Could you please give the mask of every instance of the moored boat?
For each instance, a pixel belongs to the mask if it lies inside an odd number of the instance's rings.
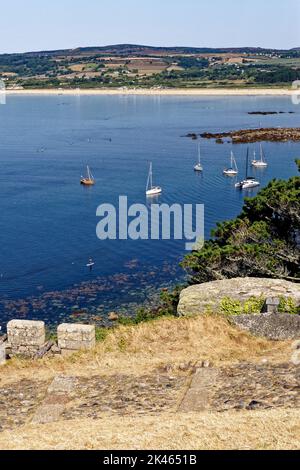
[[[249,160],[249,148],[247,149],[246,166],[246,175],[245,179],[235,184],[235,187],[242,190],[251,189],[260,186],[260,182],[254,177],[250,176],[248,176]]]
[[[95,185],[95,180],[90,170],[89,166],[87,166],[87,176],[85,177],[82,176],[80,182],[83,185],[87,186],[91,186]]]
[[[256,158],[256,154],[254,151],[254,158],[252,161],[252,166],[256,167],[257,168],[265,168],[269,165],[268,164],[266,161],[264,153],[262,146],[261,144],[260,147],[260,153],[261,157],[258,161]]]
[[[223,174],[227,176],[234,176],[238,175],[238,169],[237,165],[233,152],[231,152],[231,165],[229,168],[225,169],[224,168]]]
[[[203,171],[203,167],[201,163],[201,148],[199,143],[198,146],[198,162],[194,167],[194,171],[198,172],[202,172]]]
[[[162,193],[162,188],[158,186],[154,186],[153,183],[153,166],[151,162],[149,172],[146,189],[146,195],[147,197],[151,197],[159,195]]]

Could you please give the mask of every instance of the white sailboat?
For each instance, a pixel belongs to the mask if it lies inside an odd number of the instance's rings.
[[[248,176],[249,160],[249,149],[247,149],[246,168],[246,175],[245,179],[235,184],[235,187],[243,190],[247,189],[251,189],[260,186],[260,182],[253,177],[249,176],[251,177]]]
[[[198,162],[194,167],[194,171],[198,172],[202,172],[203,171],[203,167],[201,163],[201,152],[200,143],[198,146]]]
[[[233,153],[231,150],[231,164],[230,168],[224,169],[223,174],[227,176],[236,176],[238,173],[238,169],[237,164]]]
[[[154,186],[153,183],[153,171],[152,167],[153,167],[152,163],[150,163],[150,168],[147,182],[146,191],[146,195],[147,197],[151,197],[156,196],[162,193],[162,188],[158,186]]]
[[[252,166],[256,167],[257,168],[266,168],[268,165],[268,163],[266,162],[263,150],[262,145],[260,145],[260,153],[261,157],[260,160],[257,160],[256,157],[256,153],[254,150],[254,158],[252,161]]]

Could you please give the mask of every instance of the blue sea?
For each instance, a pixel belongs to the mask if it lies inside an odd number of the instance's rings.
[[[118,96],[8,95],[7,104],[0,107],[0,326],[12,318],[41,319],[52,325],[62,321],[92,321],[105,324],[108,313],[116,310],[126,315],[133,314],[138,306],[155,302],[161,288],[170,287],[185,281],[185,274],[178,265],[185,254],[185,241],[174,240],[122,241],[114,240],[100,241],[96,235],[96,209],[100,204],[109,203],[117,206],[120,194],[128,197],[128,203],[146,203],[145,192],[149,163],[153,161],[154,181],[164,188],[159,199],[160,203],[205,204],[205,234],[207,238],[218,221],[234,218],[241,211],[244,196],[253,196],[258,192],[244,193],[235,189],[234,180],[223,176],[222,171],[229,164],[230,152],[233,148],[240,171],[240,176],[244,176],[247,145],[218,144],[211,140],[201,140],[203,175],[195,174],[193,167],[197,161],[197,142],[184,136],[190,132],[213,132],[249,128],[281,126],[286,127],[300,126],[300,107],[293,105],[289,97],[230,97]],[[300,156],[300,143],[267,143],[262,144],[269,164],[267,169],[254,171],[264,188],[272,178],[288,178],[296,174],[295,158]],[[98,184],[91,188],[81,187],[79,181],[88,163]],[[249,115],[250,111],[285,111],[285,114],[263,116]],[[91,273],[86,265],[91,256],[96,263]],[[250,151],[259,150],[258,145],[250,145]]]

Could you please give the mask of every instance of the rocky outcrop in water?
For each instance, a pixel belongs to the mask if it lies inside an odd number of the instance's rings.
[[[300,141],[300,128],[263,128],[259,129],[248,129],[229,132],[212,133],[206,132],[200,135],[203,139],[215,139],[219,141],[227,138],[231,139],[233,144],[250,143],[265,141],[277,142]]]
[[[287,114],[294,114],[294,112],[292,111],[287,112],[283,111],[257,111],[253,112],[248,112],[249,115],[258,115],[265,116],[270,115]]]

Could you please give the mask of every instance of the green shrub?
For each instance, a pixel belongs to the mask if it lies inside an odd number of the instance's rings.
[[[279,309],[278,309],[280,313],[296,314],[300,314],[300,307],[297,307],[296,303],[295,302],[291,297],[287,298],[283,296],[281,296],[280,299]]]
[[[261,312],[265,302],[265,300],[262,296],[258,297],[253,296],[246,300],[243,304],[241,301],[233,299],[229,297],[226,297],[221,300],[220,306],[220,310],[222,314],[229,315],[255,314],[259,314]]]
[[[220,307],[221,313],[225,314],[226,315],[241,315],[243,310],[241,302],[237,300],[235,300],[229,297],[226,297],[221,300]]]
[[[263,296],[257,297],[253,296],[246,301],[243,306],[243,313],[246,314],[257,314],[261,313],[265,303],[265,298],[261,297]]]
[[[180,295],[185,286],[178,285],[170,292],[169,290],[165,290],[161,292],[160,296],[161,300],[161,304],[159,309],[160,315],[160,316],[171,315],[177,315],[177,307],[179,303],[179,301]]]

